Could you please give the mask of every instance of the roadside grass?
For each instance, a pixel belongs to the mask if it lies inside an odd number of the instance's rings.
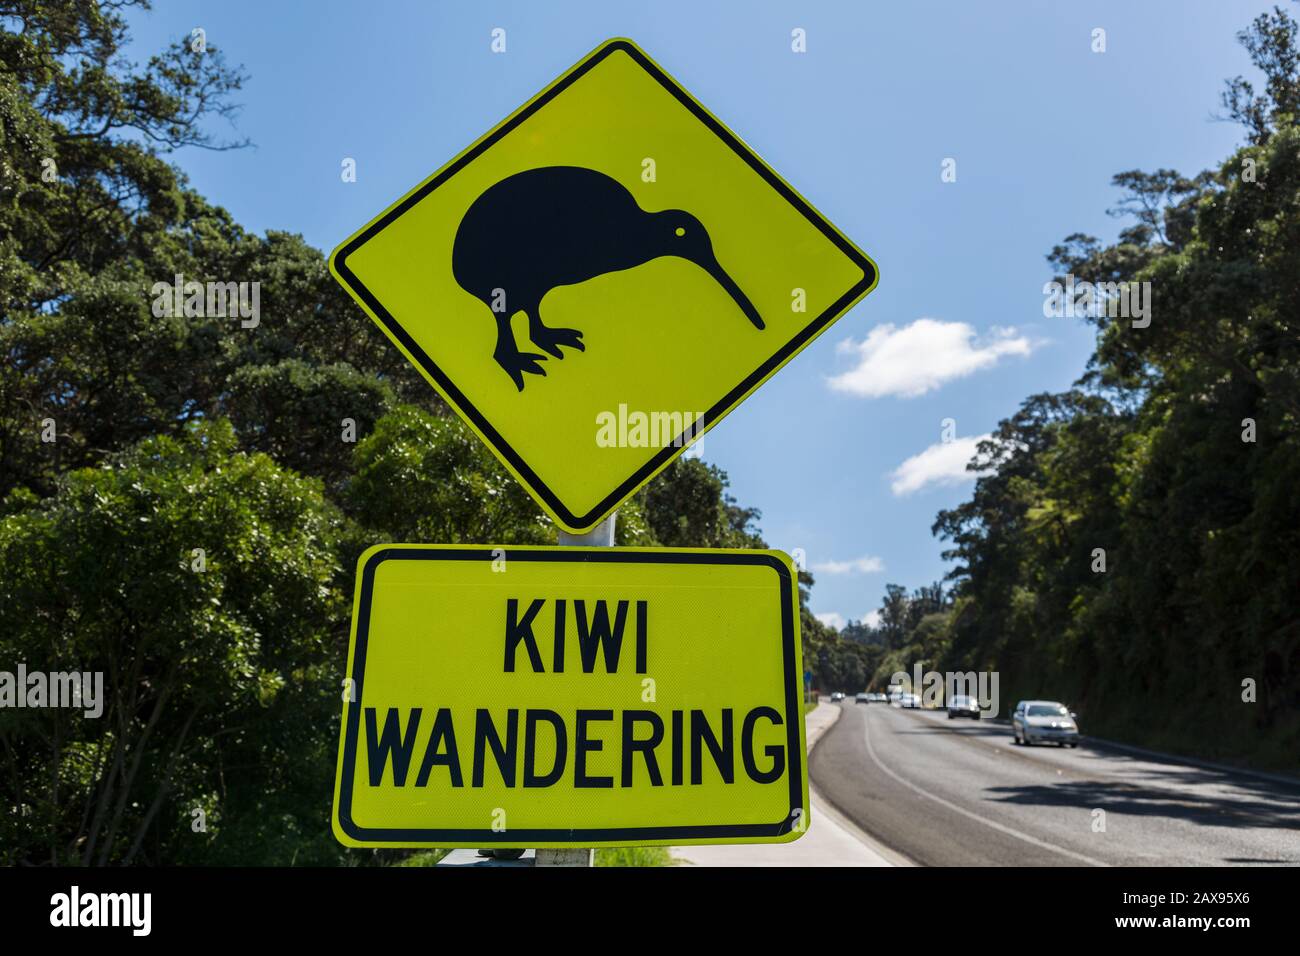
[[[595,867],[656,867],[672,865],[672,860],[667,847],[654,846],[650,847],[628,847],[596,848],[595,853]]]
[[[595,852],[595,865],[599,867],[651,867],[670,866],[674,863],[667,847],[619,847],[617,848],[597,848]],[[439,848],[417,851],[406,857],[389,865],[395,867],[431,867],[435,865],[449,853],[448,849]]]
[[[451,851],[445,848],[437,848],[418,851],[403,859],[392,864],[395,867],[430,867],[435,865]]]

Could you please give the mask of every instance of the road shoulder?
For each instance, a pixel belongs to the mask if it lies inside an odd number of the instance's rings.
[[[797,866],[859,866],[882,867],[911,864],[895,852],[878,844],[827,804],[814,788],[810,788],[811,813],[808,831],[793,843],[777,844],[672,847],[671,853],[677,864],[694,866],[782,867]],[[840,717],[841,708],[823,702],[806,716],[806,735],[809,754],[821,737]]]

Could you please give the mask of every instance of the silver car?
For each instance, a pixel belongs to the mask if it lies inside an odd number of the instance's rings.
[[[1077,747],[1081,738],[1076,720],[1077,716],[1059,702],[1040,700],[1019,701],[1012,715],[1012,726],[1016,744],[1029,745],[1040,742],[1049,742],[1064,746]]]

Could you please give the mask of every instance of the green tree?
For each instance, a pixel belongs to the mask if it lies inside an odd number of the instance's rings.
[[[758,509],[740,507],[727,492],[729,480],[725,472],[715,466],[694,458],[678,457],[639,496],[646,521],[659,544],[668,547],[688,546],[722,548],[766,548],[754,524],[761,516]]]
[[[78,470],[61,479],[56,494],[40,502],[24,494],[0,526],[0,659],[47,671],[99,671],[105,675],[103,714],[97,720],[56,708],[0,711],[0,746],[19,812],[4,815],[1,845],[7,863],[98,864],[195,856],[184,844],[218,838],[222,820],[253,794],[272,794],[287,787],[309,792],[318,812],[326,812],[329,792],[325,762],[305,778],[282,774],[285,767],[303,767],[305,755],[294,751],[293,728],[307,711],[328,724],[333,709],[322,711],[313,686],[338,669],[347,605],[333,548],[341,518],[322,497],[319,483],[285,471],[265,456],[239,453],[229,424],[216,422],[191,427],[181,438],[154,437],[100,467]],[[207,813],[208,835],[191,833],[190,810],[197,807]]]
[[[442,543],[495,542],[518,544],[554,544],[555,528],[517,482],[499,464],[483,444],[460,421],[404,406],[378,421],[373,432],[356,446],[353,475],[346,496],[352,514],[381,540]]]

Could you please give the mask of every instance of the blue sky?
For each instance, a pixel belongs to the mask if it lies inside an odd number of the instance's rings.
[[[136,59],[197,28],[249,74],[236,131],[214,130],[253,140],[255,149],[220,153],[185,150],[174,157],[203,194],[228,208],[246,228],[296,230],[325,252],[610,36],[630,36],[880,264],[880,287],[707,436],[704,457],[727,470],[737,499],[762,510],[764,535],[773,547],[802,550],[816,575],[813,609],[830,621],[861,618],[877,606],[887,580],[912,587],[938,579],[947,571],[930,528],[936,512],[967,497],[970,481],[954,481],[953,462],[1032,392],[1066,389],[1083,370],[1093,338],[1078,320],[1043,318],[1046,251],[1075,230],[1111,239],[1121,224],[1104,213],[1118,199],[1109,177],[1122,169],[1172,167],[1189,174],[1220,162],[1241,138],[1236,126],[1213,121],[1223,78],[1251,70],[1234,34],[1271,5],[1243,0],[1099,0],[1090,3],[822,0],[816,4],[735,2],[476,2],[168,0],[133,18]],[[954,418],[958,443],[940,446],[943,419]],[[343,158],[357,160],[357,182],[340,180]],[[807,53],[790,51],[794,28],[806,30]],[[506,54],[491,53],[490,34],[505,29]],[[956,159],[956,182],[941,182],[941,163]],[[1106,52],[1092,52],[1094,28],[1106,30]]]

